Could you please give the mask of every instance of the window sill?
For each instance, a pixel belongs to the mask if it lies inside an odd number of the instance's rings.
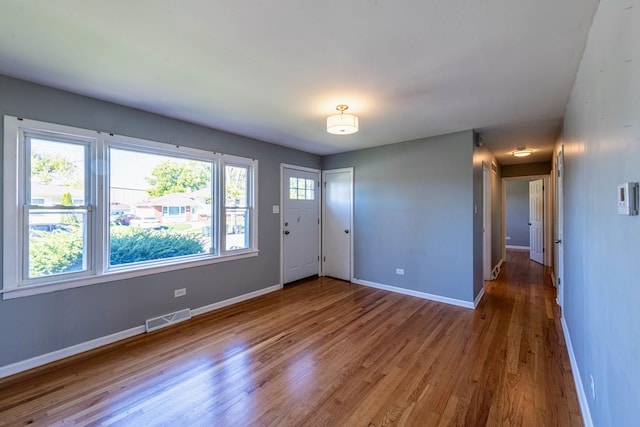
[[[112,271],[99,275],[52,282],[28,285],[0,290],[3,300],[11,299],[41,294],[91,285],[108,282],[112,282],[137,277],[166,272],[196,267],[230,261],[254,257],[259,255],[259,250],[252,250],[238,253],[197,260],[188,260],[160,265],[146,266],[141,266],[137,268],[129,268],[125,271]]]

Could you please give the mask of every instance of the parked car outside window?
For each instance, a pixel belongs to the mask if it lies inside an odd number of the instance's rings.
[[[152,216],[135,216],[129,221],[129,225],[133,227],[158,229],[161,228],[161,223],[156,217]]]
[[[137,216],[136,215],[129,213],[123,213],[114,217],[112,214],[111,219],[111,221],[110,219],[111,224],[118,225],[123,225],[128,226],[130,222],[130,220]]]

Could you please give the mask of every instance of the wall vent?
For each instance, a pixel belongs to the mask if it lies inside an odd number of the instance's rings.
[[[189,308],[181,310],[146,320],[146,332],[150,332],[179,322],[190,319],[191,317],[191,312]]]

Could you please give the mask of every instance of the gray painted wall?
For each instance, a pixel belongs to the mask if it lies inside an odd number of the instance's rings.
[[[564,315],[593,421],[596,426],[636,426],[640,417],[640,265],[639,259],[640,217],[617,215],[616,185],[640,179],[640,1],[601,1],[590,32],[587,45],[566,111],[561,143],[565,146],[565,197],[564,246],[565,286]],[[594,379],[596,398],[592,397],[590,376]]]
[[[321,167],[321,157],[128,108],[11,78],[0,75],[0,115],[10,115],[84,128],[109,131],[117,134],[164,142],[179,142],[181,145],[259,159],[259,256],[252,258],[181,270],[22,298],[0,301],[0,343],[0,366],[6,365],[144,324],[145,319],[186,307],[196,308],[275,285],[279,283],[279,215],[272,214],[272,205],[279,204],[280,190],[280,162],[316,168]],[[187,287],[187,296],[177,299],[173,298],[173,290],[178,287]]]
[[[523,180],[507,181],[505,190],[506,198],[505,212],[506,232],[506,244],[516,246],[529,246],[530,232],[528,223],[529,219],[529,181]]]
[[[328,156],[324,160],[323,169],[354,167],[355,200],[354,205],[354,271],[355,278],[471,302],[476,294],[477,274],[474,269],[474,193],[473,138],[472,130],[453,134]],[[396,268],[404,268],[405,276],[396,275]]]

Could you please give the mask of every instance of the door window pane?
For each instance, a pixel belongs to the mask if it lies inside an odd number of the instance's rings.
[[[315,180],[311,179],[300,178],[290,177],[289,182],[289,198],[292,200],[315,200]]]

